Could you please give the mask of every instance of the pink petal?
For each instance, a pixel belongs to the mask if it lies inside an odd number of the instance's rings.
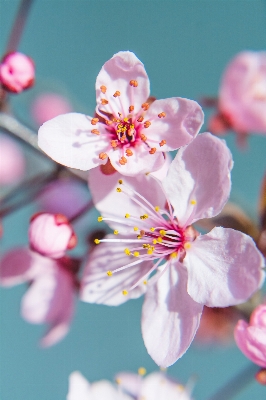
[[[204,114],[199,104],[195,101],[182,98],[167,98],[169,99],[156,100],[151,104],[145,116],[145,120],[151,120],[151,126],[147,129],[145,129],[145,134],[148,138],[147,143],[149,143],[149,139],[159,141],[157,145],[152,142],[152,147],[156,147],[159,151],[168,151],[175,150],[182,146],[186,145],[194,139],[198,133],[204,121]],[[166,140],[166,144],[161,147],[158,145],[162,140]],[[163,118],[159,118],[158,115],[163,112],[167,115]]]
[[[179,150],[169,169],[168,175],[163,182],[166,191],[181,226],[185,224],[191,224],[199,219],[212,217],[216,215],[221,211],[229,196],[231,185],[230,171],[232,167],[232,156],[224,141],[220,140],[209,133],[204,133],[200,135],[188,146]],[[190,201],[197,202],[193,206]]]
[[[141,386],[142,386],[143,380],[141,376],[137,374],[128,372],[121,372],[117,374],[116,373],[115,380],[119,383],[119,387],[124,391],[129,394],[135,398],[138,398],[140,394]]]
[[[124,166],[119,163],[122,154],[120,151],[116,151],[110,150],[108,154],[111,163],[115,169],[123,175],[130,176],[136,176],[140,174],[145,174],[154,171],[156,171],[162,167],[164,163],[164,158],[161,152],[157,152],[154,154],[149,154],[149,148],[143,143],[141,143],[132,149],[133,155],[128,158],[128,161]]]
[[[129,105],[134,105],[136,113],[138,112],[144,102],[148,99],[150,90],[149,80],[146,72],[144,66],[134,53],[127,51],[121,51],[113,56],[113,57],[104,64],[96,80],[96,100],[101,110],[113,114],[113,109],[116,113],[121,112],[124,117],[128,114]],[[128,83],[132,80],[136,80],[138,83],[138,87],[133,87]],[[105,99],[109,102],[106,106],[101,105],[101,99]],[[107,90],[105,94],[101,92],[100,87],[105,86]],[[121,95],[118,98],[113,96],[116,91],[119,91]],[[120,100],[122,104],[122,108],[120,104]]]
[[[144,209],[131,200],[131,196],[123,193],[118,193],[116,190],[117,187],[121,187],[123,191],[123,186],[136,190],[152,204],[164,208],[165,202],[165,196],[158,182],[152,177],[141,174],[135,177],[129,177],[121,176],[118,172],[111,175],[104,175],[98,167],[89,172],[89,186],[94,203],[99,212],[106,216],[111,216],[114,218],[118,218],[123,221],[125,220],[125,214],[129,213],[130,215],[139,217],[139,216],[144,214]],[[118,229],[120,233],[133,233],[132,227],[127,227],[126,225],[118,224],[117,222],[107,221],[108,224],[114,229]],[[121,178],[124,184],[119,186],[118,182]]]
[[[32,280],[35,261],[35,259],[30,251],[26,248],[17,248],[12,250],[5,254],[1,261],[0,266],[0,282],[2,286],[13,286],[22,283],[26,282],[31,279]]]
[[[0,138],[1,157],[0,158],[0,185],[12,184],[16,182],[24,176],[25,170],[25,161],[23,153],[18,145],[14,141],[3,135],[1,135]]]
[[[202,310],[202,306],[191,299],[186,290],[187,278],[186,271],[179,265],[178,272],[172,264],[158,280],[156,283],[148,287],[143,307],[142,320],[142,333],[145,345],[149,354],[157,364],[163,367],[167,367],[171,365],[186,352],[192,341],[199,325]]]
[[[196,301],[211,307],[225,307],[245,302],[262,284],[264,280],[265,274],[262,269],[264,265],[263,257],[256,247],[253,239],[241,232],[230,229],[216,227],[208,234],[198,237],[195,241],[191,243],[191,247],[187,250],[184,262],[188,270],[188,294]]]
[[[111,271],[135,261],[137,261],[137,257],[130,257],[124,254],[124,249],[127,247],[125,243],[101,243],[92,253],[87,262],[83,278],[82,278],[80,295],[82,300],[86,302],[93,303],[111,305],[119,305],[132,298],[138,298],[146,291],[146,287],[144,283],[140,283],[135,289],[129,291],[128,295],[123,295],[121,291],[127,290],[149,271],[153,265],[151,261],[144,262],[115,273],[111,276],[107,276],[107,270]],[[113,238],[109,234],[106,238]]]
[[[257,306],[253,312],[252,312],[250,320],[250,324],[253,325],[257,326],[263,329],[266,329],[266,304],[262,304],[258,306]]]
[[[190,400],[191,398],[184,387],[176,382],[168,378],[164,373],[154,372],[145,377],[142,384],[140,399],[151,400]]]
[[[91,384],[91,391],[90,398],[86,400],[132,400],[132,398],[127,395],[120,392],[118,388],[114,387],[114,385],[109,382],[105,380],[103,380]]]
[[[249,326],[244,320],[240,320],[236,326],[234,333],[236,342],[241,351],[252,361],[256,364],[262,367],[266,368],[266,330],[255,326]]]
[[[72,373],[71,373],[69,377],[69,388],[66,400],[91,400],[91,395],[90,397],[91,391],[90,384],[84,377],[80,372],[76,371]]]
[[[102,135],[96,135],[91,132],[93,129],[102,130],[102,124],[91,125],[92,118],[82,114],[74,113],[70,113],[55,117],[51,120],[46,122],[40,127],[38,135],[38,141],[39,147],[55,161],[66,166],[83,170],[90,170],[103,162],[99,159],[99,154],[106,151],[108,147],[108,142],[100,137]]]

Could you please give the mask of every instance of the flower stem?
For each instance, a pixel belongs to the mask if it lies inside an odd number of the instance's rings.
[[[258,366],[254,364],[250,364],[242,370],[230,380],[212,396],[208,399],[211,400],[229,400],[231,399],[241,391],[249,384],[253,381],[254,381],[254,376],[255,374],[258,370]]]

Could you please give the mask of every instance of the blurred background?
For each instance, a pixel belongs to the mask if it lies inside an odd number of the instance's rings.
[[[93,115],[95,104],[95,79],[104,62],[121,50],[132,50],[144,64],[151,82],[151,94],[159,98],[178,96],[198,100],[203,96],[217,96],[220,78],[227,63],[239,52],[245,50],[265,50],[266,38],[266,2],[261,0],[160,0],[34,0],[19,50],[33,58],[36,66],[36,84],[34,88],[18,96],[11,96],[11,105],[16,117],[37,131],[38,123],[32,119],[32,108],[37,96],[43,92],[54,92],[67,98],[75,111]],[[46,327],[30,325],[20,318],[20,300],[26,289],[24,285],[9,289],[0,289],[1,302],[0,333],[0,400],[57,400],[66,398],[69,373],[78,369],[91,381],[105,378],[111,380],[118,371],[136,371],[141,365],[150,372],[158,369],[146,352],[140,332],[140,322],[142,299],[131,301],[119,307],[107,307],[77,302],[76,312],[70,332],[64,340],[52,348],[42,350],[37,343]],[[185,384],[191,376],[196,377],[194,400],[205,400],[249,363],[234,344],[226,346],[204,346],[198,342],[193,344],[182,358],[169,368],[169,374]],[[240,204],[251,217],[256,218],[258,197],[262,178],[266,167],[266,138],[261,135],[251,135],[244,151],[236,146],[235,134],[231,133],[225,138],[233,154],[235,164],[232,173],[232,199]],[[4,234],[0,244],[2,253],[16,245],[26,245],[29,218],[36,209],[32,204],[14,213],[3,220]],[[19,4],[18,0],[0,0],[0,52],[4,54],[7,38]],[[266,389],[254,381],[237,396],[235,400],[266,399]],[[97,227],[97,214],[91,211],[78,231],[81,251],[85,242],[83,232]],[[49,168],[49,162],[44,162],[40,156],[30,156],[26,150],[28,172],[34,168]],[[210,112],[206,110],[206,122]]]

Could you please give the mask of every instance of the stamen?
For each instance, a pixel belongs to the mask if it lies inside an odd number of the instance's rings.
[[[194,199],[193,198],[190,202],[190,204],[195,205],[197,204],[196,200]]]
[[[100,242],[100,240],[99,239],[95,239],[94,242],[95,244],[99,244]]]
[[[165,118],[166,117],[166,113],[164,112],[162,112],[158,114],[158,117],[161,118]]]
[[[140,367],[138,370],[138,374],[142,376],[144,376],[146,373],[147,372],[145,368],[144,367]]]
[[[160,230],[159,232],[162,237],[166,235],[166,231],[164,230]]]
[[[113,234],[114,233],[116,235],[118,235],[119,231],[118,230],[114,230]]]
[[[102,153],[99,154],[99,158],[102,160],[106,159],[108,156],[107,154],[102,152]]]
[[[97,118],[92,118],[91,123],[92,125],[96,125],[99,121],[99,119]]]
[[[103,221],[103,217],[101,216],[98,217],[98,222],[102,222]]]
[[[113,121],[109,120],[105,120],[105,124],[110,126],[111,125],[113,124]]]
[[[147,111],[148,110],[150,106],[149,103],[143,103],[142,106],[141,106],[144,111]]]
[[[133,229],[134,231],[138,231],[139,229],[139,228],[135,226]]]
[[[159,212],[160,208],[159,206],[155,206],[154,208],[156,212]]]
[[[129,112],[132,113],[130,112],[134,111],[134,107],[135,106],[131,105],[129,107]]]
[[[151,122],[150,121],[146,121],[144,124],[144,128],[148,128],[151,124]]]
[[[111,140],[111,144],[112,148],[116,148],[118,145],[117,140]]]
[[[129,256],[131,253],[129,249],[127,248],[124,250],[125,254]]]
[[[97,135],[100,135],[100,131],[96,129],[94,129],[90,132]]]
[[[130,214],[126,213],[128,214],[125,214],[125,218],[130,218]]]
[[[188,242],[187,241],[184,245],[184,248],[187,250],[191,248],[191,244]]]
[[[154,232],[156,230],[154,229],[156,228],[152,227],[151,226],[150,231]]]
[[[117,91],[113,94],[113,98],[114,96],[115,98],[120,96],[122,94],[118,91]]]
[[[108,100],[104,99],[101,99],[101,104],[104,105],[108,104],[109,103]]]
[[[151,154],[155,154],[156,150],[156,148],[151,148],[149,152]]]
[[[104,94],[105,94],[107,90],[106,86],[102,85],[100,88],[101,92]]]
[[[149,216],[147,215],[149,214],[145,214],[139,217],[141,218],[139,219],[143,220],[148,219]]]
[[[165,145],[166,144],[166,140],[163,140],[159,143],[160,147],[161,147]]]
[[[126,296],[127,294],[128,296],[128,291],[127,290],[123,290],[122,293],[122,294]]]
[[[142,121],[143,123],[144,118],[145,117],[141,116],[136,120],[141,123]]]
[[[138,82],[135,80],[130,80],[129,84],[131,85],[129,86],[137,87],[138,86]]]
[[[119,162],[121,165],[125,165],[127,162],[127,160],[124,156],[120,158]]]
[[[118,182],[119,184],[123,184],[123,183],[122,179],[119,179]]]
[[[140,253],[136,251],[132,254],[136,257],[139,257]]]
[[[129,156],[133,156],[133,153],[131,149],[126,149],[126,155]]]
[[[108,276],[112,276],[113,275],[112,271],[108,270],[110,271],[107,271],[107,274]]]
[[[140,136],[141,140],[145,142],[146,140],[147,142],[147,138],[144,134],[140,134]]]

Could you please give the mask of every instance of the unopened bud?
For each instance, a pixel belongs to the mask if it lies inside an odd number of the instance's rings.
[[[0,66],[0,82],[5,90],[15,93],[19,93],[26,89],[30,88],[34,84],[35,76],[35,69],[33,60],[27,56],[22,53],[17,52],[13,52],[6,55],[2,60]]]

